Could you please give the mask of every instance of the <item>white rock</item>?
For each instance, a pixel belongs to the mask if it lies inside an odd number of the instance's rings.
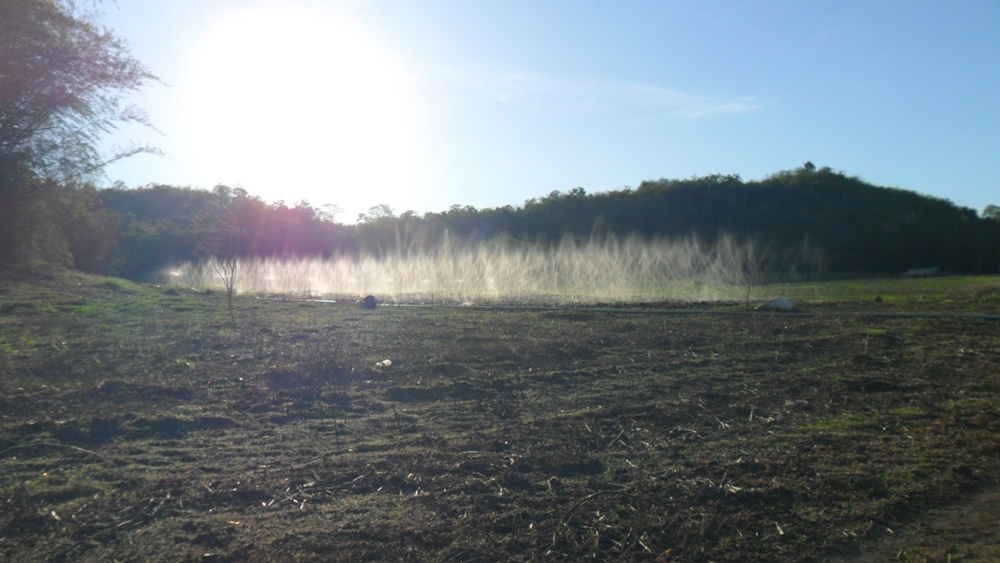
[[[794,305],[786,297],[778,296],[766,302],[758,307],[759,310],[789,312],[794,310]]]

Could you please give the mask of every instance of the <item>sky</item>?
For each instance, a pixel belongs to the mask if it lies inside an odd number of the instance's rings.
[[[121,0],[102,4],[100,21],[126,42],[131,52],[160,78],[129,99],[146,110],[155,129],[124,127],[108,140],[109,148],[133,141],[158,146],[165,156],[140,155],[107,167],[107,184],[118,181],[133,187],[156,183],[209,189],[218,184],[240,186],[265,200],[339,207],[338,221],[351,223],[372,205],[388,204],[397,211],[440,212],[452,206],[498,207],[581,187],[592,193],[638,186],[642,181],[730,173],[752,181],[811,162],[877,185],[907,189],[982,211],[987,204],[1000,204],[1000,180],[991,165],[1000,153],[1000,6],[996,0],[767,0],[279,0]]]

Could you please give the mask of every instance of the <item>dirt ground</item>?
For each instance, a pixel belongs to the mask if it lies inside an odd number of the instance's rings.
[[[231,319],[223,295],[81,277],[6,281],[0,285],[0,558],[12,561],[605,561],[1000,561],[1000,324],[983,320],[869,318],[838,304],[816,304],[813,317],[769,315],[668,315],[653,311],[530,310],[384,306],[364,311],[355,304],[239,298]]]

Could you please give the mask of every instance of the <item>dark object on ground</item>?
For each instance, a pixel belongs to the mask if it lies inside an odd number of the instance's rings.
[[[943,275],[940,269],[936,267],[929,267],[927,268],[916,268],[908,270],[902,274],[903,277],[916,278],[929,277]]]
[[[360,305],[362,309],[369,309],[374,310],[377,305],[376,299],[372,295],[368,295],[361,301]]]

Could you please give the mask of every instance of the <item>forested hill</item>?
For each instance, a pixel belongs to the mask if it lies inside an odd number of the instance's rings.
[[[934,267],[946,272],[973,274],[1000,272],[1000,219],[992,212],[981,218],[975,211],[906,190],[873,186],[857,178],[809,165],[795,170],[779,172],[763,180],[743,182],[739,177],[718,175],[682,180],[648,180],[636,188],[588,194],[580,188],[526,201],[521,206],[484,209],[456,206],[442,212],[397,214],[387,205],[376,206],[351,225],[337,224],[330,215],[304,201],[291,206],[267,203],[239,188],[217,187],[211,191],[169,186],[152,186],[135,189],[51,188],[44,198],[37,198],[32,219],[5,241],[2,248],[21,249],[80,269],[144,280],[175,263],[201,260],[220,253],[285,257],[353,255],[363,252],[434,252],[446,236],[450,244],[470,244],[498,237],[534,244],[557,244],[565,237],[602,240],[609,235],[671,238],[696,237],[706,245],[725,235],[741,243],[750,243],[768,259],[763,268],[784,269],[782,256],[811,256],[810,270],[831,274],[897,274],[912,268]]]
[[[553,194],[539,201],[529,201],[520,212],[524,217],[523,228],[530,236],[555,236],[558,231],[568,229],[577,234],[603,230],[675,237],[693,233],[708,241],[722,233],[753,242],[760,248],[786,249],[805,244],[822,250],[828,272],[897,273],[914,267],[936,267],[946,271],[971,273],[996,272],[1000,269],[1000,221],[980,218],[974,210],[956,206],[950,202],[900,189],[878,187],[827,169],[804,168],[781,172],[760,181],[744,182],[735,176],[713,176],[683,180],[644,181],[637,189],[586,195],[580,190]]]
[[[389,206],[377,206],[351,226],[333,223],[330,216],[302,201],[294,206],[266,203],[240,189],[219,186],[213,191],[158,186],[133,190],[103,190],[97,193],[102,206],[117,219],[115,250],[105,267],[112,273],[138,278],[174,262],[200,259],[212,252],[210,241],[219,239],[219,230],[239,234],[238,253],[271,256],[305,256],[383,252],[397,247],[410,253],[434,247],[444,236],[463,243],[503,236],[531,243],[556,243],[569,234],[579,239],[616,235],[675,238],[695,236],[708,245],[724,234],[779,257],[806,248],[822,261],[826,273],[897,274],[910,268],[933,267],[956,273],[996,273],[1000,267],[1000,222],[943,200],[900,189],[876,187],[857,178],[810,166],[778,173],[760,181],[743,182],[739,177],[718,175],[682,180],[644,181],[638,188],[587,194],[580,188],[526,201],[522,206],[485,209],[455,206],[446,211],[419,216],[411,211],[397,216]]]

